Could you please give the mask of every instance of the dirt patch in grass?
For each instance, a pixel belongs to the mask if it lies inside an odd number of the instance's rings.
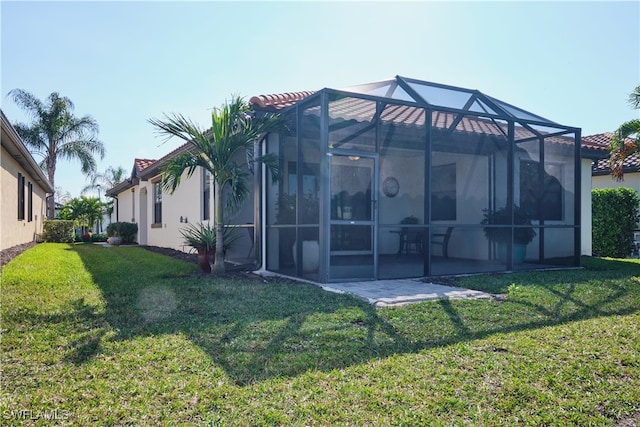
[[[640,412],[637,412],[632,416],[621,419],[616,425],[616,427],[635,427],[640,425]]]
[[[19,245],[0,251],[0,267],[5,265],[24,251],[33,247],[38,244],[35,242],[29,242],[24,244]]]
[[[192,263],[197,264],[197,254],[193,253],[187,253],[173,249],[154,246],[141,246],[141,247],[150,251],[154,252],[180,260]]]
[[[264,283],[278,282],[279,283],[298,283],[294,280],[275,276],[262,276],[252,273],[255,269],[254,264],[235,265],[237,264],[226,263],[226,273],[222,274],[213,272],[209,273],[203,273],[199,271],[190,275],[196,277],[214,277],[235,279],[246,278],[260,281]],[[175,249],[153,246],[140,246],[144,249],[183,261],[191,263],[198,264],[197,254],[193,253],[186,253]]]

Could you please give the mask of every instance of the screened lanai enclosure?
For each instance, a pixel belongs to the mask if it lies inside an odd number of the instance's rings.
[[[580,129],[558,124],[479,92],[401,77],[341,90],[326,89],[291,100],[285,96],[263,107],[278,110],[288,123],[286,131],[268,136],[263,150],[279,155],[282,178],[275,183],[264,174],[262,219],[265,223],[265,269],[322,283],[328,282],[419,277],[546,268],[557,266],[579,266],[580,258],[580,138]]]

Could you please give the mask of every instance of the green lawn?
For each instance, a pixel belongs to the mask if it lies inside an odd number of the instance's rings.
[[[16,258],[2,269],[1,425],[53,425],[85,425],[563,425],[636,425],[640,420],[640,261],[585,259],[585,270],[468,277],[458,281],[460,285],[507,295],[504,300],[446,300],[378,310],[351,296],[328,293],[310,285],[193,276],[197,267],[134,247],[105,248],[97,245],[40,244]]]

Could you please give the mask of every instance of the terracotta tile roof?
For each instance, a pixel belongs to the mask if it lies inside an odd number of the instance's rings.
[[[316,93],[315,91],[303,91],[301,92],[293,92],[278,94],[273,94],[254,96],[249,100],[250,104],[256,105],[260,108],[268,108],[278,110],[280,110],[290,106]]]
[[[137,172],[139,173],[156,162],[158,160],[152,159],[141,159],[138,158],[134,159],[134,165],[135,167]]]
[[[609,132],[601,133],[582,137],[582,145],[585,147],[609,152],[609,146],[613,133]],[[637,153],[631,155],[626,158],[623,164],[623,172],[638,172],[640,165],[640,157]],[[595,161],[592,166],[592,174],[599,175],[610,174],[611,170],[609,166],[609,155],[606,158]],[[633,143],[632,138],[627,138],[626,143]]]
[[[582,142],[584,147],[587,148],[599,150],[609,151],[609,146],[613,133],[609,132],[597,134],[582,137]]]

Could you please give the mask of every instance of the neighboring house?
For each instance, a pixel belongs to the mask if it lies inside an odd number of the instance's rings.
[[[257,268],[320,282],[385,279],[546,268],[557,266],[579,266],[581,254],[591,254],[591,230],[590,179],[592,162],[607,155],[597,148],[580,145],[580,128],[561,125],[476,91],[399,77],[340,90],[329,89],[252,97],[251,102],[257,112],[280,112],[289,124],[286,132],[266,135],[256,147],[257,152],[278,154],[283,179],[276,183],[258,169],[254,175],[254,197],[249,198],[231,223],[248,228],[244,239],[228,259],[253,258]],[[210,221],[213,196],[209,179],[201,170],[182,182],[173,196],[165,193],[158,182],[165,160],[187,149],[185,145],[141,169],[135,167],[130,181],[117,186],[106,193],[118,198],[120,220],[139,222],[139,243],[185,250],[178,232],[185,222]],[[534,217],[535,238],[528,246],[524,263],[516,263],[511,256],[501,262],[497,244],[487,241],[481,223],[485,209],[495,209],[516,204]],[[522,227],[505,224],[504,229],[511,233]],[[516,246],[507,243],[505,253],[515,252]]]
[[[0,185],[1,189],[0,208],[0,250],[34,241],[43,229],[43,221],[46,217],[46,202],[47,194],[53,192],[51,185],[14,128],[0,109],[1,123],[1,153],[0,160],[1,166]]]

